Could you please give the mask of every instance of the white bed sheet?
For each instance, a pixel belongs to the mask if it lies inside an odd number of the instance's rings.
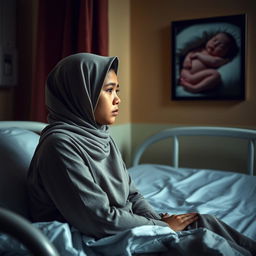
[[[256,238],[255,232],[256,228],[255,198],[256,194],[256,177],[227,172],[215,171],[186,169],[180,170],[170,167],[159,165],[142,165],[129,169],[132,178],[141,192],[149,201],[158,212],[180,213],[190,211],[195,211],[213,214],[220,218],[241,232],[254,239]],[[142,254],[159,255],[163,256],[176,255],[186,256],[209,255],[247,256],[251,254],[241,248],[233,248],[225,239],[206,229],[199,228],[187,231],[175,232],[168,227],[152,226],[142,226],[120,232],[115,235],[97,240],[91,237],[85,236],[75,229],[66,223],[54,222],[36,223],[32,224],[40,229],[56,247],[61,256],[96,256],[100,255],[109,256],[132,256]],[[14,239],[4,234],[0,234],[0,254],[26,256],[30,255],[26,248]]]
[[[143,164],[129,169],[130,174],[137,187],[144,196],[158,212],[167,212],[170,214],[175,214],[189,212],[198,212],[204,214],[212,214],[219,218],[228,224],[249,237],[256,240],[256,177],[232,172],[206,170],[186,169],[179,169],[167,166],[161,165]]]
[[[142,226],[123,231],[115,235],[97,240],[83,235],[78,231],[65,223],[52,222],[32,224],[41,230],[55,246],[61,256],[97,256],[101,255],[108,256],[144,256],[148,255],[161,256],[170,256],[174,255],[185,256],[196,256],[201,255],[214,256],[218,255],[239,256],[247,256],[252,255],[247,251],[239,247],[234,248],[223,238],[208,230],[200,228],[187,231],[175,232],[168,227],[152,226]],[[0,254],[11,256],[32,256],[25,247],[14,239],[4,234],[0,234]]]

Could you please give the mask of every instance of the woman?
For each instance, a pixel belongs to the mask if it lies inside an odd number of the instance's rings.
[[[177,231],[193,227],[189,224],[200,225],[208,225],[216,220],[212,217],[208,216],[198,218],[198,214],[194,213],[175,215],[164,214],[160,217],[135,188],[123,163],[120,152],[109,134],[108,126],[114,123],[118,113],[120,99],[118,95],[119,85],[117,78],[118,59],[114,57],[104,57],[85,53],[69,56],[58,63],[48,77],[46,87],[46,102],[49,112],[48,120],[50,124],[43,130],[39,143],[31,163],[28,175],[28,186],[30,198],[31,218],[35,221],[51,221],[56,220],[69,223],[85,234],[97,238],[113,235],[121,231],[143,225],[153,225],[168,226]],[[229,229],[229,237],[234,238]]]

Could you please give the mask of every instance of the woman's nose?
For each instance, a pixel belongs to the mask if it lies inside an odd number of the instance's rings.
[[[114,105],[116,105],[120,104],[121,100],[119,96],[117,94],[114,99]]]

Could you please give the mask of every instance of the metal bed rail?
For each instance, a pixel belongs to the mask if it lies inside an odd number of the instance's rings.
[[[173,138],[173,153],[172,157],[173,161],[173,166],[178,169],[179,166],[179,146],[180,148],[179,137],[182,136],[206,136],[227,137],[231,137],[239,139],[247,140],[248,144],[247,165],[247,171],[249,175],[253,175],[254,171],[255,142],[256,138],[256,130],[250,129],[237,128],[225,127],[197,126],[189,126],[187,127],[178,127],[174,128],[166,129],[150,137],[144,141],[144,143],[139,146],[136,151],[134,156],[132,165],[134,166],[138,165],[142,155],[146,149],[150,145],[162,140],[169,138]]]

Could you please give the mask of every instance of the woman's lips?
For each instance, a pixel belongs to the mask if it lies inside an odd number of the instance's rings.
[[[118,114],[118,109],[113,111],[112,110],[112,114],[115,116],[119,115]]]

